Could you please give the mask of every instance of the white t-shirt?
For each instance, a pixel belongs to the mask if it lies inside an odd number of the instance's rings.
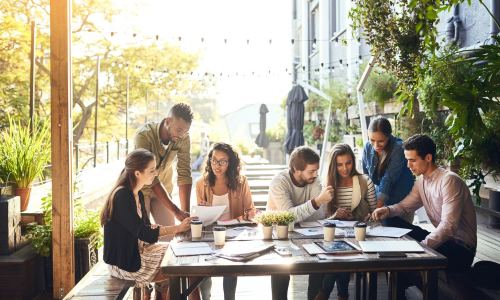
[[[224,194],[226,195],[218,196],[214,194],[213,197],[212,206],[219,206],[226,205],[226,207],[221,215],[218,219],[219,220],[229,220],[231,219],[229,209],[229,202],[228,193]]]

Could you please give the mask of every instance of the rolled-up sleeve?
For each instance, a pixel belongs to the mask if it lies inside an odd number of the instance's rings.
[[[407,163],[402,147],[400,147],[393,152],[392,152],[388,162],[386,170],[383,177],[380,181],[379,188],[378,199],[385,201],[389,200],[389,194],[393,187],[394,182],[398,180],[404,168],[406,167]]]
[[[178,159],[177,168],[178,176],[177,185],[179,186],[188,184],[192,184],[191,165],[191,155],[190,151],[191,149],[190,136],[188,135],[184,140],[181,146],[177,155]]]

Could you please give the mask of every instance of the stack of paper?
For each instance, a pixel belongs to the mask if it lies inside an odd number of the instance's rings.
[[[176,243],[178,244],[172,243],[170,245],[176,257],[177,256],[185,256],[204,255],[208,255],[212,253],[212,251],[208,244],[203,242],[200,242],[196,243]]]
[[[246,227],[240,227],[230,228],[226,230],[226,238],[238,237],[239,238],[254,236],[258,234],[259,232],[256,228],[248,227],[244,226]]]
[[[336,227],[344,228],[345,227],[353,227],[354,225],[357,221],[348,221],[332,220],[324,219],[326,220],[321,220],[305,222],[299,222],[300,226],[303,228],[307,228],[323,226],[326,223],[332,223],[336,224]]]
[[[220,216],[223,212],[226,207],[226,205],[223,205],[219,206],[193,206],[191,210],[191,216],[197,216],[202,222],[204,227],[205,226],[210,225],[216,221]]]
[[[231,219],[233,220],[218,220],[217,223],[218,225],[222,226],[233,225],[245,224],[249,224],[253,223],[250,221],[235,219]]]
[[[235,261],[243,261],[251,259],[258,256],[262,252],[274,247],[274,243],[268,243],[260,241],[247,241],[249,242],[227,243],[226,245],[222,250],[217,256],[223,258]]]
[[[367,236],[388,237],[401,237],[406,234],[413,230],[409,229],[399,228],[394,227],[390,227],[378,226],[379,227],[367,228],[367,232],[366,234]]]

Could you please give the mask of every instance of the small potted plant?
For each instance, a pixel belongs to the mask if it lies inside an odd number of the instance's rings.
[[[264,239],[272,239],[273,225],[275,221],[275,212],[273,211],[267,211],[259,213],[254,217],[253,221],[258,224],[261,224],[262,226],[263,233]]]
[[[277,223],[278,227],[277,232],[278,230],[278,237],[279,239],[283,239],[288,238],[288,229],[290,224],[294,223],[297,219],[296,215],[292,212],[288,211],[281,211],[275,213],[275,222]]]
[[[21,197],[21,211],[26,211],[29,203],[32,183],[40,176],[42,178],[44,169],[51,157],[51,144],[50,121],[48,118],[44,121],[40,122],[36,116],[33,121],[34,125],[33,132],[30,128],[30,121],[24,126],[19,123],[14,122],[9,115],[9,128],[5,131],[0,133],[0,178],[7,184],[11,181],[16,184],[15,195]]]

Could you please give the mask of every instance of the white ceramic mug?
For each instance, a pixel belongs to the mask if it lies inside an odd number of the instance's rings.
[[[194,238],[201,238],[202,230],[202,221],[197,219],[193,219],[195,220],[191,220],[191,237]]]
[[[324,235],[324,240],[327,241],[334,241],[335,235],[336,224],[330,223],[326,223],[323,225]]]
[[[367,224],[362,222],[354,225],[355,237],[357,241],[365,241],[366,235]]]
[[[216,246],[223,246],[225,243],[226,228],[224,227],[214,227],[213,230],[214,237],[214,241]]]

